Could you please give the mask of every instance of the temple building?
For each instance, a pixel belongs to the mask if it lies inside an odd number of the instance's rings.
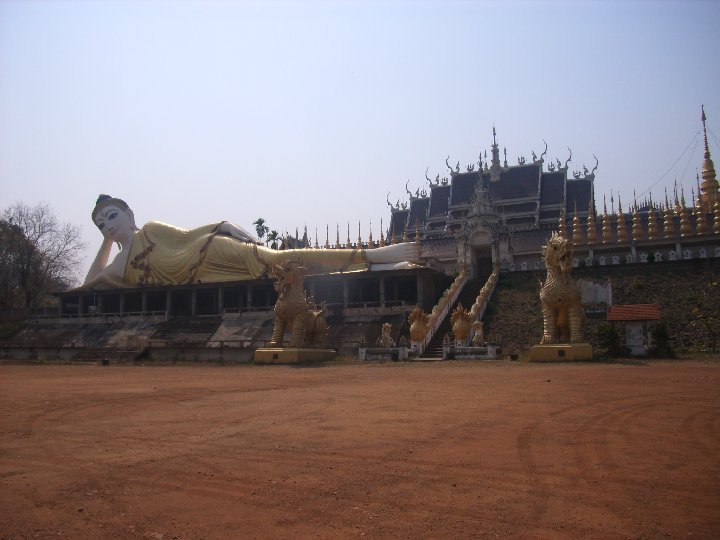
[[[544,161],[547,150],[539,157],[534,154],[530,163],[521,157],[516,165],[508,165],[506,150],[501,164],[496,132],[493,127],[493,141],[491,149],[491,160],[467,166],[465,171],[461,171],[459,162],[453,169],[446,160],[450,178],[427,179],[430,191],[416,192],[415,197],[409,192],[409,203],[392,205],[388,235],[392,238],[420,238],[423,246],[421,258],[429,267],[452,274],[460,267],[467,266],[475,278],[487,277],[496,262],[504,270],[512,270],[515,256],[529,251],[537,252],[550,232],[557,229],[559,220],[570,215],[586,220],[594,204],[594,181],[598,161],[591,172],[586,169],[568,176],[569,157],[564,164]]]

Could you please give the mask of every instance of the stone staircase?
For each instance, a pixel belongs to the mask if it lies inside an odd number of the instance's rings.
[[[458,304],[461,304],[464,308],[469,309],[474,302],[480,290],[488,279],[482,279],[470,280],[467,282],[458,296],[458,300],[451,308],[427,346],[421,357],[425,359],[443,357],[443,342],[446,335],[449,335],[450,342],[454,341],[454,335],[452,331],[451,314]]]

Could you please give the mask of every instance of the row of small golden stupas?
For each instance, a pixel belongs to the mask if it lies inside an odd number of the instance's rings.
[[[664,205],[655,205],[652,200],[652,196],[641,213],[635,200],[630,215],[631,227],[628,235],[628,218],[623,211],[619,196],[618,213],[608,214],[605,199],[603,215],[599,217],[601,226],[599,235],[594,212],[590,212],[584,227],[576,211],[572,221],[572,241],[574,245],[620,243],[631,241],[666,239],[674,239],[677,235],[674,217],[679,217],[679,236],[683,238],[713,234],[720,235],[720,187],[718,183],[707,140],[706,117],[703,106],[701,119],[703,124],[704,144],[704,158],[701,183],[698,177],[698,197],[693,192],[692,199],[695,204],[691,209],[687,207],[683,190],[678,198],[677,187],[674,192],[674,205],[669,204],[666,192]],[[558,228],[561,236],[568,238],[566,217],[563,211],[560,217]],[[646,228],[643,227],[643,214],[646,214]],[[594,208],[593,200],[590,208]]]
[[[629,214],[624,214],[620,201],[617,213],[608,214],[605,202],[603,214],[596,217],[591,211],[584,225],[576,211],[572,221],[571,239],[568,234],[568,230],[565,213],[560,216],[558,227],[559,235],[572,240],[573,245],[620,243],[632,241],[670,239],[675,239],[679,233],[680,238],[707,235],[720,235],[720,198],[716,196],[711,212],[706,211],[701,201],[691,209],[687,207],[684,196],[676,197],[674,206],[668,203],[658,206],[650,200],[646,208],[640,211],[637,203],[633,204],[633,211]],[[679,232],[676,228],[675,217],[679,217]],[[643,215],[645,215],[646,227],[643,226]],[[598,220],[600,227],[598,231]]]

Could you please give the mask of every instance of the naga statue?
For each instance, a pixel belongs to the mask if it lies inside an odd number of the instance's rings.
[[[324,302],[318,307],[313,301],[308,299],[303,288],[304,279],[309,270],[303,263],[303,259],[298,257],[272,267],[270,274],[278,280],[273,285],[279,297],[274,307],[275,315],[275,321],[273,333],[269,345],[278,347],[282,345],[283,337],[287,327],[293,331],[289,347],[294,348],[309,346],[324,347],[328,326],[325,318],[327,311]]]
[[[570,241],[554,232],[543,249],[543,255],[547,269],[547,276],[540,292],[540,297],[544,323],[544,329],[541,344],[570,343],[579,343],[583,341],[583,330],[585,322],[585,316],[582,304],[579,284],[571,278],[572,262],[572,246]]]
[[[428,329],[429,315],[424,312],[418,305],[413,311],[412,311],[408,317],[408,321],[410,324],[410,337],[411,341],[416,342],[422,341],[424,339]]]
[[[472,327],[474,316],[460,304],[457,305],[451,316],[453,332],[455,336],[456,342],[464,343]]]

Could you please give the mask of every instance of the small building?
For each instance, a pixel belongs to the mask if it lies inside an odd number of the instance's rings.
[[[660,306],[657,304],[631,304],[627,305],[608,305],[607,320],[614,323],[619,322],[624,323],[625,331],[625,345],[629,348],[632,355],[639,356],[646,355],[648,349],[652,348],[652,341],[649,329],[650,321],[660,321]]]

